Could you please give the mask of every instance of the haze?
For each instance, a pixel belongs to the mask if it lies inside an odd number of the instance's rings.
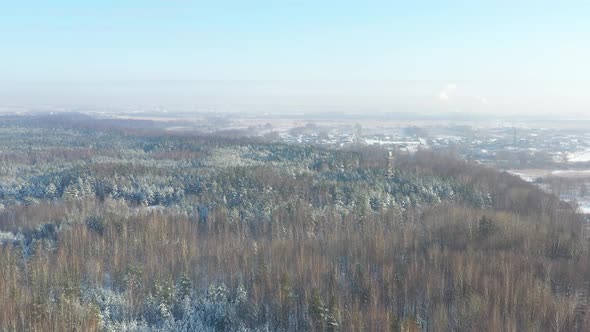
[[[283,110],[318,111],[429,112],[457,112],[491,114],[528,114],[569,117],[587,117],[589,107],[590,48],[588,41],[590,5],[586,2],[564,3],[537,1],[473,3],[467,2],[440,3],[432,1],[410,4],[395,1],[347,2],[336,1],[258,2],[227,1],[222,3],[175,1],[104,1],[90,5],[80,2],[58,0],[5,3],[0,6],[3,18],[0,22],[0,106],[4,108],[49,105],[69,107],[80,105],[120,107],[129,106],[176,108],[186,110],[234,110],[274,112]]]

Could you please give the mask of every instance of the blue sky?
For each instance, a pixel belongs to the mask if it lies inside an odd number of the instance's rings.
[[[46,103],[129,103],[195,105],[203,104],[250,105],[356,106],[366,106],[381,110],[548,112],[558,107],[573,114],[590,112],[590,2],[550,1],[178,1],[74,1],[55,0],[51,1],[5,1],[0,4],[0,101],[14,104],[31,100]]]

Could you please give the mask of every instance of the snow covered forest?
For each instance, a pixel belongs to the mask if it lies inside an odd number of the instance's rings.
[[[148,121],[98,120],[79,115],[63,116],[0,116],[0,331],[490,331],[590,331],[590,244],[586,232],[586,220],[569,205],[514,176],[459,160],[453,156],[434,152],[396,153],[392,166],[383,147],[357,147],[335,150],[311,146],[269,143],[257,138],[232,138],[167,131]]]

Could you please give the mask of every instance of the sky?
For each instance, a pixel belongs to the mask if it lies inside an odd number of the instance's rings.
[[[590,1],[331,1],[222,1],[155,0],[49,1],[0,1],[0,106],[63,105],[126,106],[261,110],[270,111],[282,109],[375,111],[384,112],[458,112],[590,115]]]

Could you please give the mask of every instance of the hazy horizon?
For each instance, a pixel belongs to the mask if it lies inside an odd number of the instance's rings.
[[[586,117],[589,112],[590,47],[587,42],[589,3],[554,4],[549,2],[497,2],[485,4],[427,2],[420,5],[380,1],[357,4],[349,2],[267,2],[218,4],[177,1],[127,1],[123,4],[106,1],[91,6],[76,2],[61,0],[51,3],[1,4],[4,19],[0,23],[0,39],[4,50],[0,56],[0,107],[64,106],[89,105],[99,107],[165,107],[189,109],[279,111],[283,109],[300,109],[306,111],[337,111],[404,112],[544,115],[567,117]]]

